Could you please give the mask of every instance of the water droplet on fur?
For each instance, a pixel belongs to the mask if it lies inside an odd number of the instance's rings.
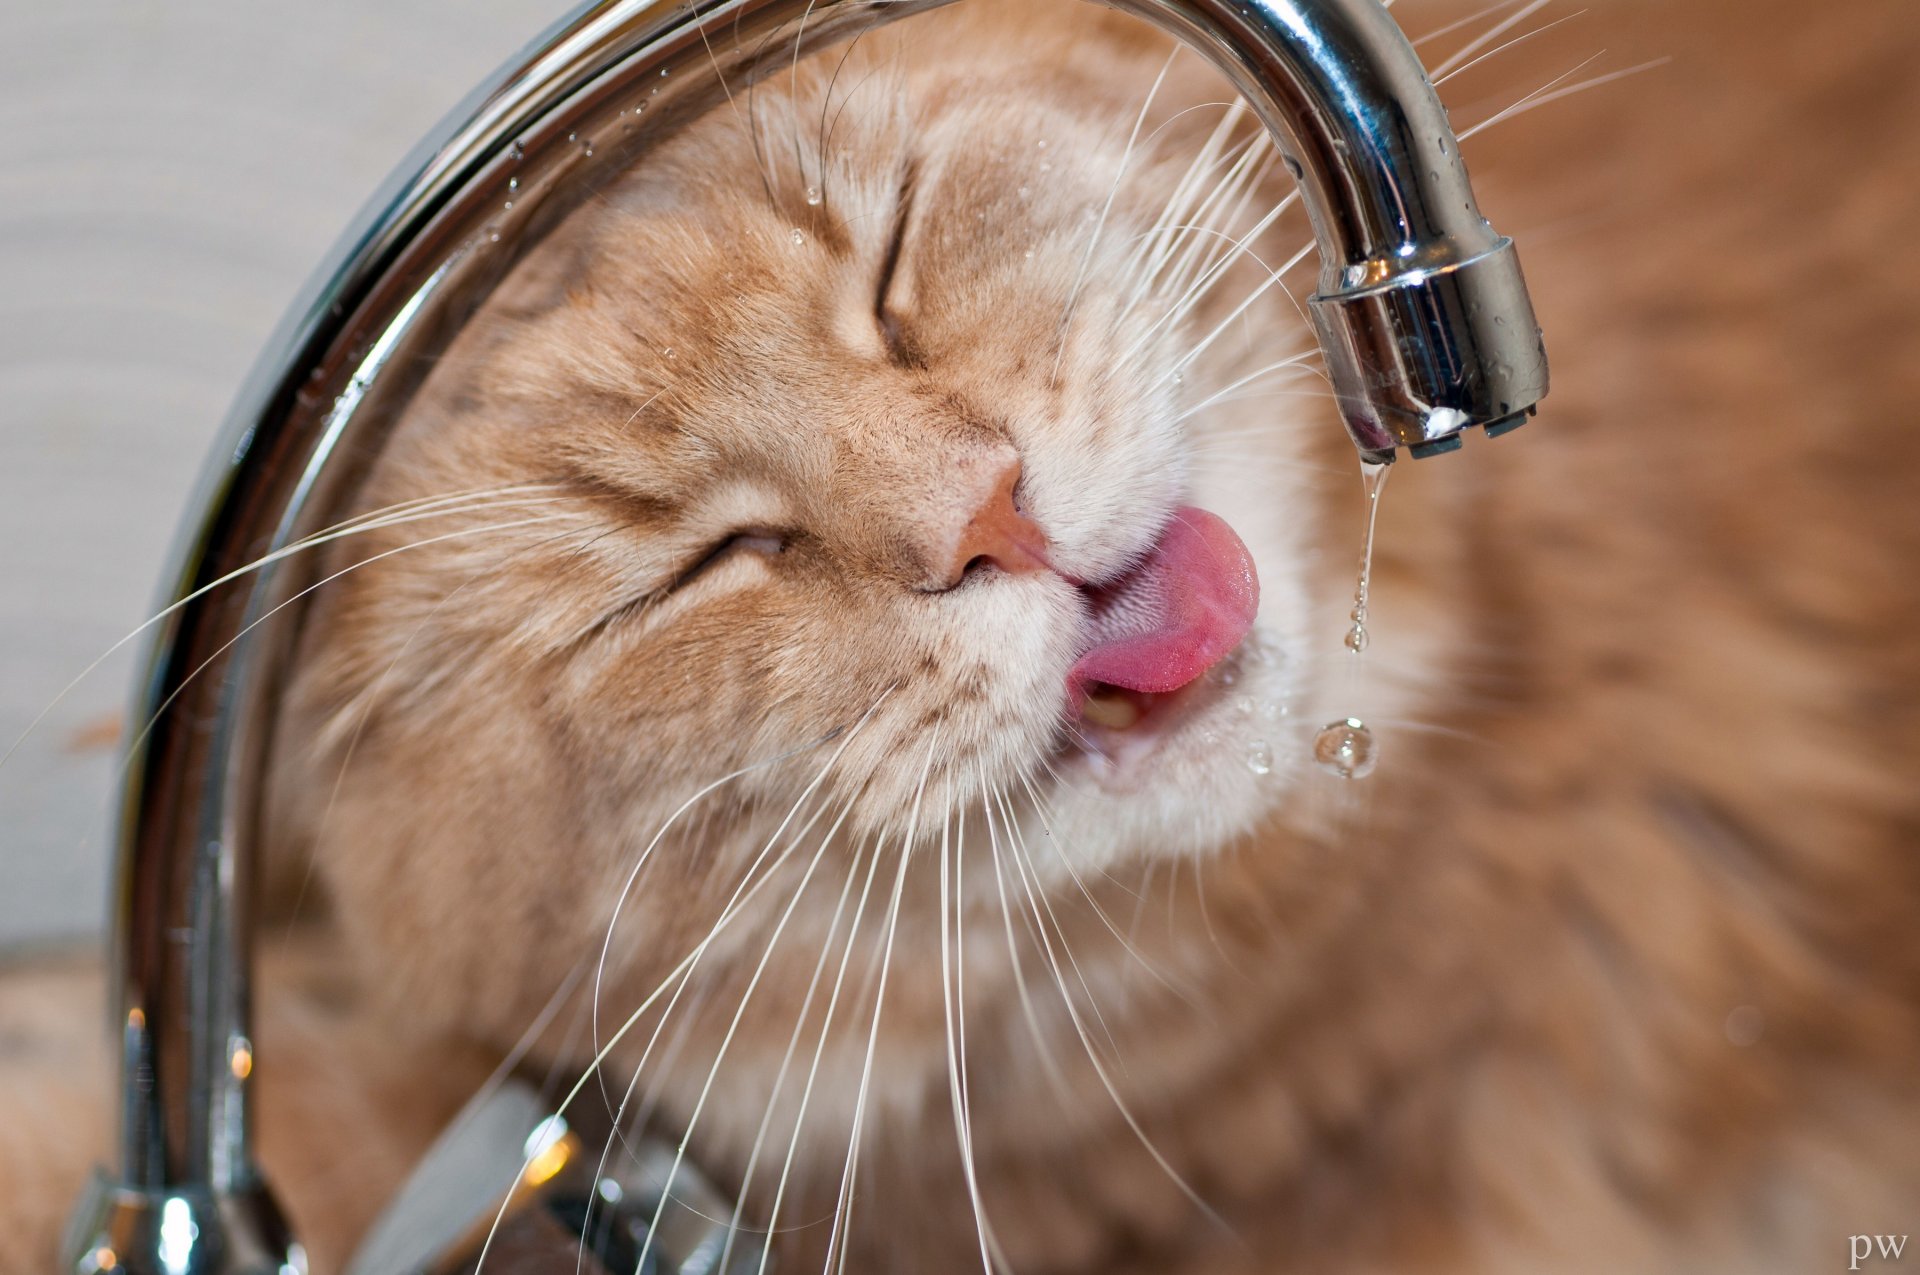
[[[591,143],[583,145],[583,154],[590,159],[594,154],[594,148]]]
[[[1046,149],[1049,143],[1044,139],[1040,139],[1036,144],[1038,149]]]
[[[805,233],[799,228],[796,227],[791,229],[790,236],[792,243],[797,246],[805,243]]]
[[[1223,685],[1228,686],[1233,686],[1238,680],[1238,674],[1236,670],[1232,668],[1226,668],[1220,675],[1220,680]]]
[[[1032,260],[1035,255],[1035,250],[1030,248],[1025,251],[1024,256],[1026,260]]]
[[[573,132],[568,133],[567,141],[570,143],[577,143],[579,139],[577,133]]]
[[[1044,161],[1039,164],[1039,170],[1043,173],[1051,172],[1053,166],[1049,161]]]
[[[1350,717],[1327,725],[1316,735],[1312,754],[1317,765],[1342,778],[1349,779],[1364,778],[1373,771],[1377,762],[1374,740],[1369,728],[1359,719]]]
[[[1180,385],[1184,383],[1184,376],[1182,372],[1176,370],[1171,375],[1171,380],[1174,385]]]
[[[1018,197],[1025,198],[1030,196],[1031,192],[1031,188],[1027,186],[1023,185],[1017,188]]]
[[[511,211],[514,207],[514,201],[510,199],[503,202],[503,211]]]
[[[817,206],[821,204],[823,196],[819,188],[815,186],[808,186],[805,192],[805,202],[811,206]]]
[[[1273,753],[1266,740],[1256,740],[1251,744],[1247,756],[1247,766],[1255,775],[1267,775],[1273,770]]]
[[[1236,710],[1242,717],[1248,717],[1252,715],[1255,705],[1251,697],[1243,696],[1236,701]]]
[[[518,191],[520,184],[520,180],[516,177],[509,177],[508,186],[509,191]]]
[[[1267,703],[1264,709],[1264,717],[1270,721],[1279,721],[1290,715],[1290,708],[1284,701],[1275,700]]]
[[[523,144],[517,140],[510,144],[508,152],[509,158],[516,162],[524,161],[525,157],[525,150]]]
[[[674,360],[677,356],[673,347],[665,347],[662,351],[663,356],[669,360]]]

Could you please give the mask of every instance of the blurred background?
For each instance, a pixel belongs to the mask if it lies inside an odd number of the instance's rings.
[[[324,4],[223,0],[174,5],[142,0],[100,0],[84,5],[0,4],[0,120],[8,154],[0,173],[0,751],[4,751],[80,672],[148,615],[185,504],[229,401],[282,311],[363,202],[416,141],[490,71],[572,6],[565,0],[327,0]],[[0,770],[0,951],[98,934],[104,923],[107,841],[120,717],[141,644],[137,640],[89,675],[53,708]]]

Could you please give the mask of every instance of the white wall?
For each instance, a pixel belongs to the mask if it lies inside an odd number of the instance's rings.
[[[365,198],[409,147],[482,77],[569,8],[572,0],[187,0],[105,0],[52,4],[4,0],[0,4],[0,752],[94,659],[145,618],[189,491],[229,399],[284,307]],[[0,769],[0,949],[97,932],[104,918],[108,820],[117,758],[111,748],[76,749],[75,737],[120,712],[133,674],[132,648],[81,681]]]

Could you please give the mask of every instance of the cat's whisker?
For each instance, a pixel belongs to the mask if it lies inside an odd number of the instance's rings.
[[[1253,133],[1241,147],[1235,163],[1188,219],[1197,227],[1216,230],[1222,238],[1233,238],[1224,231],[1238,220],[1248,194],[1269,170],[1277,155],[1264,133]],[[1197,271],[1206,272],[1213,246],[1204,234],[1190,233],[1154,267],[1157,276],[1170,264],[1172,267],[1160,289],[1165,294],[1182,292]],[[1259,231],[1248,232],[1248,241]]]
[[[1174,365],[1176,372],[1186,368],[1203,353],[1273,286],[1281,286],[1283,292],[1305,319],[1305,314],[1298,301],[1282,282],[1285,275],[1315,251],[1315,245],[1309,241],[1249,293],[1247,297],[1215,328]]]
[[[1247,111],[1244,99],[1236,98],[1227,108],[1211,133],[1197,150],[1186,171],[1174,186],[1153,224],[1139,236],[1125,266],[1128,271],[1149,267],[1146,271],[1149,279],[1164,259],[1171,229],[1177,223],[1192,220],[1189,210],[1204,177],[1209,176],[1222,164],[1231,162],[1235,152],[1225,146]],[[1148,140],[1153,141],[1160,132],[1196,107],[1191,107],[1178,113],[1153,131]],[[1241,148],[1251,143],[1243,141]]]
[[[884,843],[876,839],[836,974],[798,1106],[793,1131],[777,1184],[767,1224],[768,1234],[778,1233],[778,1221],[797,1154],[806,1116],[832,1027],[879,864]],[[756,1275],[766,1275],[771,1257],[771,1246],[762,1255]],[[862,850],[856,847],[851,874],[857,874]]]
[[[776,947],[825,854],[854,808],[854,803],[849,801],[823,835],[792,896],[776,922],[760,958],[748,980],[736,1009],[722,1037],[704,1082],[688,1117],[673,1159],[660,1189],[661,1198],[649,1225],[637,1264],[644,1268],[675,1180],[682,1164],[723,1062]]]
[[[1528,0],[1499,0],[1497,2],[1432,30],[1416,38],[1410,39],[1411,45],[1417,49],[1440,38],[1471,26],[1502,10]]]
[[[1023,775],[1018,778],[1043,826],[1048,828],[1050,843],[1055,847],[1056,857],[1097,918],[1124,950],[1151,978],[1188,1005],[1198,1008],[1198,1003],[1189,991],[1178,986],[1155,965],[1144,956],[1115,925],[1075,866],[1063,843],[1053,834],[1043,800],[1028,778]]]
[[[1229,266],[1241,255],[1249,256],[1271,276],[1275,273],[1258,254],[1247,247],[1275,221],[1299,197],[1296,192],[1282,199],[1271,212],[1238,240],[1212,227],[1194,226],[1196,240],[1212,235],[1228,240],[1232,247],[1132,343],[1117,361],[1123,367],[1142,351],[1153,336],[1184,319],[1226,274]]]
[[[728,1236],[715,1269],[724,1272],[729,1270],[735,1239],[741,1230],[747,1199],[787,1076],[811,1013],[855,881],[859,876],[861,853],[857,845],[846,878],[823,937],[820,950],[782,1059],[770,1086],[768,1101],[740,1178],[741,1188],[728,1223]],[[796,1142],[801,1132],[797,1123],[792,1137]],[[767,1227],[767,1234],[774,1233],[771,1219]]]
[[[1125,177],[1143,126],[1152,104],[1183,46],[1176,44],[1151,86],[1143,102],[1117,167],[1114,179],[1090,234],[1059,322],[1058,348],[1050,380],[1058,382],[1060,365],[1065,355],[1068,331],[1095,252],[1111,210]]]
[[[993,1236],[980,1189],[973,1147],[970,1096],[966,1075],[964,976],[964,884],[961,878],[965,831],[965,805],[960,806],[953,820],[943,820],[940,847],[939,905],[940,925],[939,940],[950,1097],[963,1170],[973,1212],[983,1269],[989,1275],[1007,1263],[994,1260],[999,1247]]]
[[[1004,790],[1000,791],[1000,804],[1016,871],[1031,904],[1045,909],[1044,919],[1037,909],[1033,916],[1050,953],[1052,946],[1046,939],[1046,928],[1049,924],[1086,999],[1087,1006],[1116,1060],[1121,1057],[1118,1044],[1077,958],[1068,948],[1065,929],[1052,905],[1015,814]],[[1063,997],[1071,999],[1070,989],[1063,979],[1060,986]]]
[[[1580,10],[1543,25],[1502,43],[1474,58],[1440,75],[1433,81],[1436,87],[1496,56],[1542,34],[1583,15],[1586,11]]]
[[[1203,411],[1223,401],[1230,401],[1234,392],[1259,379],[1285,369],[1314,370],[1309,366],[1316,355],[1316,351],[1303,352],[1275,362],[1239,378],[1200,402],[1182,410],[1174,419],[1173,423],[1178,424]]]
[[[1043,1071],[1059,1097],[1063,1100],[1071,1099],[1072,1091],[1049,1044],[1048,1035],[1042,1028],[1032,1000],[1013,925],[1013,911],[1003,869],[999,835],[994,823],[990,793],[982,792],[982,812],[989,839],[989,847],[1014,983],[1023,1018],[1027,1026]]]
[[[353,699],[336,717],[354,716],[354,725],[342,750],[341,760],[327,801],[315,826],[311,843],[316,847],[322,845],[359,742],[385,687],[409,651],[439,613],[457,596],[477,581],[492,574],[500,564],[490,563],[469,576],[440,599],[413,628],[406,640],[367,690]],[[300,909],[310,885],[315,867],[315,858],[310,856],[288,915],[289,933],[297,922]],[[544,547],[560,537],[537,541],[513,557]],[[320,747],[326,747],[324,739],[315,742]]]
[[[790,842],[788,849],[767,872],[746,874],[722,914],[703,937],[648,993],[604,1043],[598,1046],[589,1062],[556,1107],[554,1116],[564,1116],[589,1083],[599,1077],[608,1058],[678,980],[682,988],[708,949],[746,909],[773,876],[797,842]],[[512,1201],[511,1197],[502,1201],[482,1243],[478,1261],[484,1261]],[[897,685],[889,688],[861,720],[868,719]],[[823,743],[841,734],[837,728],[817,742]],[[657,1039],[658,1025],[652,1038]]]
[[[721,911],[721,918],[701,945],[701,951],[729,918],[750,884],[755,892],[781,869],[797,844],[826,812],[824,805],[803,823],[773,862],[762,871],[768,855],[844,753],[884,701],[885,694],[863,716],[821,768],[811,783],[805,788],[745,872]],[[628,876],[603,940],[591,996],[593,1041],[599,1044],[599,1013],[604,973],[614,931],[621,910],[639,874],[671,826],[684,811],[729,780],[758,767],[749,767],[703,788],[679,808],[653,837]],[[615,1115],[616,1131],[638,1077],[645,1068],[661,1032],[699,962],[695,961],[687,970],[643,1048],[631,1081]],[[775,763],[833,739],[836,732],[806,747],[774,757],[767,764]],[[600,1083],[603,1098],[612,1104],[602,1076]]]
[[[700,788],[673,811],[645,846],[623,884],[607,926],[596,965],[592,994],[594,1043],[599,1046],[599,1007],[605,971],[619,917],[641,871],[680,817],[712,793],[741,777],[773,766],[832,741],[843,732],[837,730],[798,747],[730,772]],[[810,798],[895,688],[889,688],[856,722],[803,791],[756,858],[722,912],[726,916],[764,858],[806,801]]]
[[[1602,54],[1595,54],[1548,85],[1486,120],[1462,132],[1460,138],[1462,142],[1497,124],[1537,108],[1587,90],[1609,84],[1631,76],[1669,64],[1672,57],[1656,58],[1625,68],[1586,79],[1550,92],[1545,91],[1596,60]]]
[[[1429,70],[1429,78],[1436,86],[1453,73],[1473,64],[1476,54],[1490,43],[1547,6],[1553,0],[1529,0],[1521,8],[1495,23]]]
[[[1040,915],[1041,900],[1027,880],[1018,845],[1010,841],[1010,847],[1038,927],[1047,962],[1061,991],[1062,1002],[1088,1061],[1125,1123],[1158,1166],[1189,1201],[1211,1222],[1229,1235],[1235,1234],[1231,1226],[1183,1177],[1149,1136],[1119,1091],[1071,994]]]
[[[854,1105],[846,1163],[823,1271],[833,1269],[836,1275],[844,1275],[852,1204],[857,1177],[860,1142],[876,1053],[906,876],[911,863],[925,789],[940,738],[937,728],[930,738],[905,837],[899,845],[900,865],[895,877],[890,903],[865,1057]]]
[[[370,515],[361,515],[293,542],[235,569],[185,595],[160,610],[111,645],[70,680],[30,722],[0,756],[0,767],[4,767],[19,749],[76,688],[116,654],[153,627],[214,590],[295,555],[352,536],[441,515],[444,511],[437,508],[422,512],[410,510],[403,515],[368,521]],[[486,509],[555,503],[552,499],[528,502],[503,501],[493,505],[471,506]],[[437,504],[452,498],[436,497],[422,501],[402,502],[400,507],[428,503]]]
[[[256,629],[299,601],[329,584],[361,568],[408,551],[466,537],[562,520],[565,515],[550,515],[464,529],[386,550],[334,572],[292,595],[246,625],[182,678],[179,684],[159,703],[138,732],[128,742],[116,781],[116,787],[167,710],[197,677]]]

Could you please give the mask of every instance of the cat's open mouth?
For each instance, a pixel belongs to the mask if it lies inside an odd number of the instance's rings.
[[[1083,749],[1115,763],[1130,760],[1152,750],[1186,715],[1201,677],[1232,652],[1251,628],[1258,606],[1258,581],[1253,561],[1244,544],[1223,519],[1192,506],[1177,508],[1146,559],[1119,577],[1084,588],[1090,604],[1084,635],[1086,645],[1067,678],[1068,701]]]

